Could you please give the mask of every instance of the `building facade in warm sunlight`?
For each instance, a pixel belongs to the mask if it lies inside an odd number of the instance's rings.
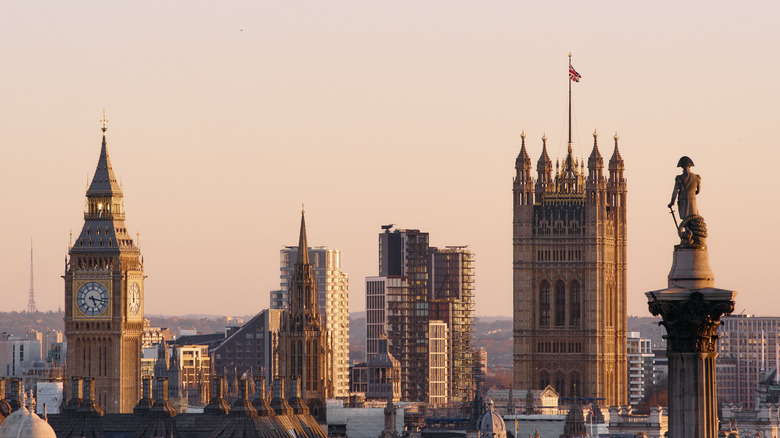
[[[346,398],[349,394],[349,274],[341,270],[341,250],[320,246],[308,248],[308,255],[312,265],[315,279],[317,300],[323,325],[327,331],[330,341],[331,380],[333,384],[333,397]],[[297,259],[298,246],[287,246],[280,250],[280,290],[271,292],[270,309],[289,309],[289,300],[295,263]]]
[[[584,164],[573,157],[571,141],[562,164],[556,163],[554,174],[544,138],[535,181],[531,174],[531,162],[522,135],[522,147],[516,162],[516,175],[513,182],[514,204],[513,228],[514,388],[519,389],[542,389],[551,384],[562,397],[587,397],[604,398],[600,403],[611,405],[626,405],[627,385],[626,232],[626,184],[623,161],[618,150],[618,138],[616,134],[613,154],[609,162],[608,176],[604,174],[604,163],[597,144],[598,135],[594,132],[594,146],[587,163],[588,172],[586,177]]]
[[[394,230],[385,229],[385,232],[379,234],[379,277],[392,277],[401,276],[405,278],[405,287],[398,287],[386,291],[401,293],[397,295],[388,295],[386,302],[387,334],[390,352],[401,364],[401,376],[402,399],[408,401],[428,402],[430,395],[428,340],[429,324],[428,303],[429,281],[429,233],[414,229]]]
[[[96,171],[87,192],[83,229],[70,248],[65,270],[65,334],[68,344],[66,382],[71,382],[74,376],[94,378],[95,399],[107,413],[131,412],[140,397],[141,349],[144,315],[144,284],[143,261],[139,247],[135,244],[124,223],[125,215],[122,190],[115,177],[107,151],[104,123],[102,145]]]
[[[756,409],[757,395],[761,381],[772,375],[774,379],[772,383],[777,387],[780,383],[780,333],[780,317],[772,316],[758,316],[746,314],[724,316],[718,329],[719,341],[717,363],[717,390],[719,403],[737,403],[744,409]]]
[[[284,312],[279,333],[279,348],[277,352],[279,364],[279,374],[287,384],[293,385],[296,378],[301,385],[301,395],[310,409],[313,416],[318,419],[324,419],[325,411],[325,400],[333,396],[333,386],[330,376],[329,345],[327,332],[321,319],[313,268],[307,251],[299,251],[292,274],[288,309]],[[308,248],[303,211],[299,239],[299,248]]]

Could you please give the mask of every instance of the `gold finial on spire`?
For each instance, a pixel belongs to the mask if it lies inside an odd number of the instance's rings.
[[[547,139],[546,134],[547,133],[543,134],[542,141],[543,139],[543,143],[546,143]]]
[[[617,132],[616,132],[613,138],[614,138],[615,142],[617,142],[619,138],[619,136]]]
[[[570,60],[572,58],[572,54],[570,51],[568,55],[569,57]]]
[[[101,121],[102,125],[102,126],[101,130],[105,133],[107,130],[107,123],[106,110],[107,109],[103,108]]]
[[[526,136],[524,130],[522,130],[521,133],[521,137],[524,142]]]
[[[594,129],[593,136],[595,140],[598,136],[598,133],[596,129]]]
[[[305,213],[304,203],[302,203],[302,207],[301,214],[304,215]]]

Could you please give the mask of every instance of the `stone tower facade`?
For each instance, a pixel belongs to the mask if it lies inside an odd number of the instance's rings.
[[[323,326],[328,332],[329,337],[331,379],[333,386],[333,398],[348,398],[349,391],[349,274],[341,270],[341,251],[323,246],[308,248],[308,254],[314,273],[319,310]],[[299,250],[297,246],[285,246],[280,252],[280,290],[271,292],[270,309],[288,309],[292,277]]]
[[[617,134],[607,176],[597,142],[599,136],[594,132],[594,145],[586,167],[573,157],[571,141],[562,164],[555,163],[555,173],[547,152],[545,136],[534,180],[523,133],[521,150],[517,159],[513,190],[514,198],[513,235],[514,389],[542,389],[551,384],[562,397],[601,397],[605,405],[625,405],[627,400],[626,219],[626,181],[624,177],[624,164],[619,152]]]
[[[126,229],[122,190],[115,177],[107,151],[104,123],[101,152],[93,179],[87,191],[83,229],[69,251],[65,269],[65,334],[68,344],[66,382],[71,382],[74,376],[93,377],[96,401],[108,413],[130,413],[141,397],[140,367],[143,320],[144,283],[143,260],[139,249]]]
[[[295,378],[300,380],[302,397],[306,402],[313,416],[318,419],[325,419],[325,399],[332,397],[333,389],[329,371],[329,346],[327,330],[323,326],[318,304],[313,267],[309,259],[308,251],[298,251],[291,282],[289,306],[282,317],[282,324],[279,334],[279,348],[278,352],[280,375],[289,384],[293,384]],[[305,225],[305,218],[302,210],[301,223],[298,248],[308,248]]]

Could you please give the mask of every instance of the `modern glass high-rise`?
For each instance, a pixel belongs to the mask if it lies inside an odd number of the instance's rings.
[[[469,402],[473,397],[474,384],[473,375],[472,331],[474,308],[474,255],[466,246],[449,246],[444,248],[431,248],[431,289],[429,303],[429,316],[431,320],[440,320],[447,324],[449,332],[448,338],[449,402]]]
[[[379,236],[379,276],[366,278],[367,340],[367,359],[376,354],[378,341],[383,334],[387,334],[391,354],[401,362],[403,400],[429,402],[436,396],[436,404],[470,401],[473,388],[473,355],[471,349],[471,329],[473,321],[474,289],[474,255],[465,247],[434,248],[429,246],[429,234],[415,229],[391,230],[392,226],[385,226]],[[447,335],[445,377],[440,376],[440,370],[432,374],[430,332],[431,320],[446,326]],[[436,390],[436,394],[431,394],[431,388],[437,387],[430,378],[437,375],[436,385],[447,383],[446,391]]]
[[[349,278],[348,273],[341,271],[340,256],[340,250],[321,246],[309,248],[309,259],[313,266],[315,281],[317,289],[317,299],[323,324],[329,335],[329,346],[334,397],[348,397],[349,393]],[[271,292],[270,308],[275,309],[288,309],[289,293],[294,265],[297,258],[298,246],[285,246],[280,252],[280,290]]]
[[[401,285],[405,282],[405,286],[394,288],[386,299],[387,325],[386,329],[391,354],[401,363],[402,399],[408,401],[427,402],[429,389],[428,324],[428,276],[430,262],[428,233],[413,229],[395,230],[391,232],[388,227],[379,236],[379,277],[400,278]]]

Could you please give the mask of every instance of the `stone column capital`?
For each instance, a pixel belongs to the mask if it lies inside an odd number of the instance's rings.
[[[710,288],[699,290],[669,289],[647,293],[649,310],[654,316],[661,316],[663,320],[659,323],[666,328],[667,351],[671,353],[697,353],[712,354],[716,353],[717,328],[720,323],[721,316],[731,314],[734,309],[735,303],[733,299],[737,292]]]

